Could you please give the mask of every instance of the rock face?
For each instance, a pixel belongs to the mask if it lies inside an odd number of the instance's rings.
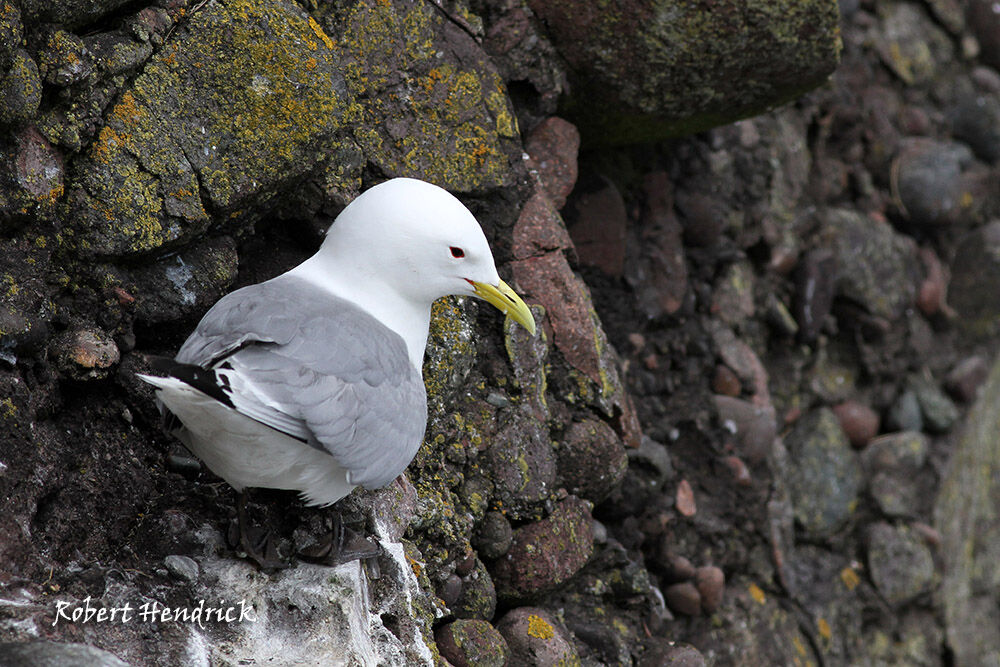
[[[600,143],[638,142],[689,133],[752,114],[818,85],[832,72],[838,62],[840,43],[835,27],[839,19],[838,4],[831,0],[772,2],[716,2],[708,12],[701,5],[668,0],[639,0],[601,5],[575,0],[532,0],[528,3],[546,26],[556,47],[568,62],[572,92],[566,109],[589,141]],[[711,54],[707,59],[693,54]]]

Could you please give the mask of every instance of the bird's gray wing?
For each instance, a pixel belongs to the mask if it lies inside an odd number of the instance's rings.
[[[410,362],[403,339],[366,312],[303,281],[284,277],[233,292],[211,309],[177,355],[177,362],[213,365],[236,409],[267,425],[328,451],[349,473],[349,482],[374,488],[389,483],[404,470],[421,443],[426,423],[426,398],[421,378]]]

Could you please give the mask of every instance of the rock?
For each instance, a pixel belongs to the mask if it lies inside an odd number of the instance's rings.
[[[958,400],[969,403],[975,400],[983,383],[988,376],[989,366],[984,358],[976,354],[960,361],[950,370],[945,379],[945,387]]]
[[[5,3],[0,9],[0,71],[6,71],[11,64],[14,52],[21,46],[24,35],[24,27],[18,7],[11,3]]]
[[[34,127],[27,127],[13,133],[13,144],[5,146],[4,156],[0,158],[0,230],[7,221],[21,222],[35,218],[46,218],[54,215],[55,206],[64,192],[64,175],[63,158]]]
[[[912,379],[910,383],[920,408],[924,424],[931,433],[946,433],[959,418],[959,412],[955,405],[929,376],[922,375]]]
[[[497,629],[506,640],[510,651],[510,665],[580,665],[580,658],[569,634],[549,611],[532,607],[520,607],[510,611],[497,623]]]
[[[164,565],[171,574],[180,580],[190,582],[197,581],[199,573],[199,567],[197,562],[193,559],[187,556],[179,555],[169,555],[164,558]]]
[[[688,582],[683,582],[668,586],[663,592],[667,605],[673,612],[690,616],[700,616],[702,609],[702,604],[701,595],[695,584]]]
[[[748,262],[737,262],[727,267],[713,291],[711,311],[718,316],[720,320],[730,326],[738,327],[755,315],[754,297],[753,295],[755,279],[753,269]]]
[[[442,655],[454,667],[503,667],[508,664],[509,652],[506,641],[502,635],[485,620],[467,620],[459,619],[444,626],[435,633],[437,646]]]
[[[950,115],[950,119],[954,136],[969,145],[978,158],[990,163],[995,163],[1000,157],[1000,130],[996,129],[1000,121],[1000,102],[994,95],[974,94],[961,95]]]
[[[680,515],[689,518],[694,516],[697,511],[697,507],[694,492],[689,482],[685,479],[681,479],[678,483],[675,495],[675,508]]]
[[[738,397],[743,389],[739,379],[733,371],[726,366],[721,364],[716,366],[715,372],[712,382],[712,388],[715,393],[731,397]]]
[[[545,500],[554,489],[557,467],[557,459],[546,433],[542,431],[541,426],[525,419],[522,423],[512,423],[496,434],[483,456],[482,465],[489,478],[495,485],[494,494],[495,500],[499,501],[512,518],[526,518],[534,514],[541,502]]]
[[[89,645],[78,643],[63,643],[35,640],[37,641],[0,643],[0,663],[6,667],[66,667],[70,666],[93,667],[129,667],[129,664],[119,659],[112,653]]]
[[[753,478],[746,464],[739,457],[733,456],[727,456],[722,459],[723,464],[727,467],[732,475],[733,480],[740,486],[748,487],[753,485]]]
[[[591,175],[580,183],[565,207],[564,212],[568,229],[580,261],[583,265],[596,267],[609,276],[620,277],[624,271],[626,255],[626,233],[628,222],[624,201],[616,186],[608,179],[599,175]]]
[[[535,597],[552,590],[564,583],[583,567],[593,552],[592,518],[588,504],[577,498],[570,496],[558,504],[547,518],[526,525],[515,530],[512,545],[505,556],[494,565],[493,574],[500,598],[508,601]]]
[[[777,432],[777,424],[773,406],[761,407],[742,399],[716,395],[713,400],[720,424],[735,436],[739,455],[754,463],[761,461],[766,458],[771,451]]]
[[[877,412],[867,405],[857,401],[849,400],[834,406],[833,411],[840,423],[841,427],[853,446],[858,449],[864,448],[872,438],[878,434],[881,420]]]
[[[913,475],[925,464],[929,449],[929,439],[921,433],[913,431],[905,431],[898,433],[887,434],[872,440],[861,456],[862,465],[869,474],[881,472],[902,470],[908,477]]]
[[[624,445],[613,429],[604,422],[589,419],[571,424],[564,436],[560,446],[556,451],[559,477],[569,492],[596,504],[608,496],[622,481],[628,462]]]
[[[962,195],[966,185],[962,177],[963,172],[972,164],[972,153],[963,143],[920,140],[908,144],[896,159],[893,166],[893,188],[898,197],[904,213],[914,224],[922,226],[954,225],[968,210],[973,202],[971,197]]]
[[[872,579],[879,593],[893,606],[899,606],[928,591],[935,577],[935,569],[932,554],[922,539],[907,527],[895,527],[885,523],[875,523],[867,529],[868,561]]]
[[[710,614],[717,610],[722,602],[725,590],[725,576],[722,570],[715,566],[702,566],[697,569],[695,577],[695,584],[701,597],[701,606],[706,613]]]
[[[746,117],[821,83],[837,64],[840,46],[837,8],[834,2],[722,3],[709,16],[692,6],[664,4],[653,0],[636,0],[608,6],[571,1],[553,2],[530,0],[528,4],[546,26],[558,51],[568,64],[571,94],[566,106],[570,119],[578,123],[586,143],[601,144],[635,143],[695,132]],[[756,45],[751,52],[741,47],[744,43]]]
[[[946,63],[953,59],[955,55],[950,36],[938,27],[922,9],[911,5],[879,6],[878,15],[882,22],[882,37],[879,42],[878,49],[883,61],[907,85],[928,83]]]
[[[1000,332],[1000,220],[996,220],[965,235],[957,246],[951,267],[950,302],[959,316],[954,323],[962,332],[976,340],[990,340]]]
[[[796,274],[796,296],[794,312],[802,342],[810,343],[816,340],[831,310],[836,289],[837,269],[836,260],[831,252],[826,248],[810,250],[799,265]]]
[[[889,409],[887,416],[887,425],[891,430],[914,431],[922,431],[924,426],[921,408],[915,392],[911,389],[905,389],[898,397]]]
[[[5,102],[0,108],[0,126],[28,121],[34,117],[38,110],[42,93],[42,85],[37,65],[28,52],[18,48],[12,55],[10,65],[0,77],[0,98]]]
[[[638,662],[636,667],[706,667],[707,663],[704,656],[692,645],[662,640],[649,643]]]
[[[62,87],[69,86],[85,78],[91,74],[93,67],[89,52],[81,38],[69,32],[62,30],[57,30],[50,33],[46,42],[39,54],[39,70],[41,75],[47,83]]]
[[[491,620],[495,615],[497,603],[497,594],[493,580],[482,561],[474,557],[472,570],[466,574],[461,576],[460,582],[460,592],[457,598],[453,603],[448,605],[453,613],[457,618]]]
[[[948,279],[941,263],[934,251],[929,248],[921,248],[919,254],[925,269],[926,274],[918,289],[917,298],[917,306],[923,314],[929,317],[941,312],[948,314],[952,312],[946,302],[948,285]]]
[[[530,156],[529,167],[537,170],[542,185],[556,209],[562,209],[576,182],[578,172],[577,165],[577,156],[580,144],[580,135],[575,126],[560,117],[552,117],[543,121],[532,130],[525,143],[525,149]]]
[[[809,412],[798,421],[785,439],[789,460],[787,485],[793,505],[794,517],[808,535],[817,537],[830,534],[848,520],[854,510],[861,487],[861,471],[856,456],[832,411],[823,408]]]
[[[513,530],[509,522],[503,514],[494,510],[486,513],[479,525],[472,543],[482,558],[491,560],[502,557],[511,546],[513,538]]]
[[[59,369],[73,379],[90,379],[106,377],[112,367],[120,361],[120,353],[112,338],[98,328],[83,328],[66,332],[55,339],[50,348]]]
[[[886,220],[867,217],[846,209],[829,209],[821,217],[825,232],[830,238],[838,273],[837,294],[856,303],[873,315],[892,322],[901,317],[905,310],[914,304],[920,273],[920,268],[915,245],[912,240],[897,233]]]
[[[968,665],[986,664],[1000,654],[1000,637],[994,630],[1000,622],[1000,584],[996,577],[996,563],[1000,561],[1000,523],[996,511],[996,499],[1000,497],[1000,439],[996,435],[1000,426],[1000,366],[994,363],[989,376],[981,390],[981,396],[966,417],[963,429],[951,446],[951,455],[935,501],[934,526],[940,534],[940,547],[937,551],[942,561],[943,580],[938,593],[942,602],[947,646],[954,656],[955,664]]]
[[[43,0],[22,0],[19,3],[25,22],[32,24],[43,23],[60,23],[72,28],[94,22],[128,4],[126,0],[99,0],[93,2],[89,0],[69,0],[56,7]]]
[[[550,250],[564,250],[573,248],[573,244],[561,219],[548,196],[542,192],[536,192],[524,206],[514,227],[512,249],[515,259],[525,259],[541,255]]]
[[[995,10],[993,3],[988,0],[970,0],[967,11],[969,18],[968,23],[980,44],[982,61],[996,68],[1000,68],[1000,17]]]

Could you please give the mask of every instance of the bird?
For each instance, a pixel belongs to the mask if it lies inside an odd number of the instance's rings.
[[[173,358],[150,364],[154,370],[137,376],[151,385],[169,431],[210,469],[238,492],[254,487],[297,491],[308,506],[329,506],[346,496],[357,486],[372,489],[388,485],[407,468],[422,443],[427,419],[427,400],[421,372],[434,300],[450,295],[463,295],[486,300],[534,335],[536,323],[528,306],[499,276],[489,244],[477,219],[457,198],[441,187],[413,178],[395,178],[369,188],[353,200],[334,220],[316,253],[280,276],[230,292],[210,308]]]

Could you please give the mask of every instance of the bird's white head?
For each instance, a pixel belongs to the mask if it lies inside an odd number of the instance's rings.
[[[370,188],[348,205],[330,228],[319,254],[350,269],[356,280],[387,286],[409,301],[429,305],[438,298],[449,295],[466,295],[479,297],[489,302],[534,333],[535,323],[529,309],[510,287],[499,278],[491,250],[481,227],[473,215],[459,200],[442,188],[416,179],[397,178]]]

